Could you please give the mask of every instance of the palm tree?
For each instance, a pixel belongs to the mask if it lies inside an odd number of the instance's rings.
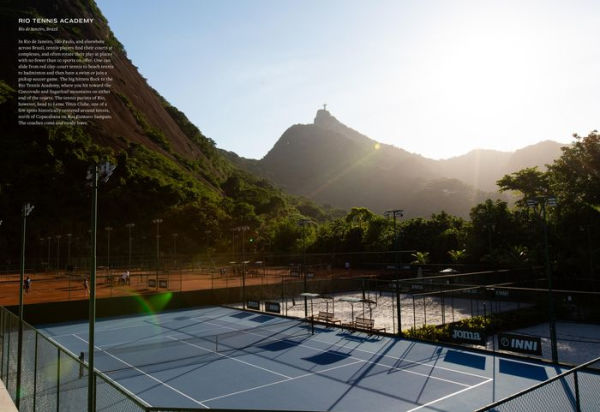
[[[464,259],[467,256],[466,249],[461,249],[463,250],[449,250],[448,253],[453,263],[457,263]]]
[[[411,254],[411,256],[416,259],[410,263],[415,264],[424,265],[428,263],[430,253],[428,252],[421,252],[417,251]]]

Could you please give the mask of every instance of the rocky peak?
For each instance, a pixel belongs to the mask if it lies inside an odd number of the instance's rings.
[[[314,125],[325,127],[339,126],[341,123],[333,116],[331,114],[328,110],[324,109],[319,109],[316,114],[314,121]]]

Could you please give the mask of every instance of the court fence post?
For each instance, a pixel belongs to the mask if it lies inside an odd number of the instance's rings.
[[[442,324],[443,326],[446,322],[445,321],[445,306],[444,291],[442,291],[441,294],[441,312]]]
[[[11,324],[11,318],[8,318],[9,332],[7,338],[7,347],[6,352],[7,350],[6,365],[6,372],[5,377],[6,375],[7,390],[11,391],[8,387],[9,374],[10,370],[10,343],[12,331]]]
[[[56,394],[56,407],[57,412],[60,412],[60,356],[61,350],[57,346],[57,353],[58,351],[57,360],[57,372],[56,389],[57,387]]]
[[[576,410],[577,412],[581,412],[580,395],[578,379],[578,373],[576,369],[574,372],[574,381],[576,401]]]
[[[398,327],[397,331],[399,336],[402,336],[402,332],[401,311],[401,305],[400,288],[399,279],[395,282],[396,284],[396,305],[397,315]]]
[[[412,294],[413,308],[413,329],[417,330],[416,329],[416,306],[414,294]]]
[[[34,367],[33,388],[33,411],[37,410],[36,409],[37,387],[37,381],[38,359],[38,338],[39,334],[36,329],[35,334],[35,339],[34,360]]]

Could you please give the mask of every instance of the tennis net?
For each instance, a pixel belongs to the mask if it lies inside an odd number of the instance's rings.
[[[215,351],[218,352],[243,350],[254,347],[260,350],[278,350],[287,347],[299,344],[311,334],[311,329],[309,324],[289,324],[282,328],[266,328],[264,327],[240,330],[214,335]]]

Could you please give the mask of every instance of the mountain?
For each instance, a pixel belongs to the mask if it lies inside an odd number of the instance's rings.
[[[545,169],[545,165],[550,163],[561,155],[561,149],[564,145],[557,142],[547,140],[525,147],[514,152],[505,152],[493,150],[474,150],[464,155],[439,161],[439,172],[447,176],[461,180],[470,185],[485,191],[497,191],[496,181],[505,175],[529,167],[537,166],[541,169]]]
[[[151,219],[162,217],[161,232],[178,234],[178,249],[183,253],[208,246],[230,250],[231,228],[240,225],[267,232],[271,224],[281,218],[301,214],[296,205],[323,218],[322,211],[306,200],[293,199],[262,178],[257,178],[235,166],[216,149],[215,144],[145,81],[111,31],[106,20],[93,0],[13,0],[0,7],[0,43],[3,59],[0,70],[0,218],[4,220],[0,237],[0,260],[16,256],[17,243],[8,240],[18,238],[20,206],[27,201],[37,206],[30,219],[30,235],[37,245],[40,238],[70,233],[77,241],[73,253],[84,253],[89,223],[90,190],[86,183],[86,171],[95,162],[109,160],[117,166],[113,176],[99,188],[99,227],[114,227],[113,242],[115,250],[126,241],[125,223],[135,222],[136,246],[150,251],[155,228]],[[65,40],[102,39],[113,48],[109,73],[113,80],[106,102],[112,119],[91,121],[86,125],[18,126],[17,43],[23,36],[35,40]],[[57,31],[35,31],[24,33],[17,30],[18,18],[91,18],[94,24],[49,24]]]
[[[268,153],[260,160],[245,159],[231,154],[226,155],[232,162],[245,169],[271,180],[288,192],[305,196],[318,202],[344,208],[363,206],[380,213],[390,208],[404,208],[407,216],[427,216],[442,210],[465,218],[475,204],[487,198],[508,198],[503,194],[497,193],[496,181],[506,174],[527,167],[549,163],[560,155],[560,144],[553,142],[544,142],[520,150],[514,153],[478,150],[456,158],[438,161],[426,158],[393,146],[380,143],[343,124],[326,110],[319,109],[312,124],[296,124],[287,129]]]

